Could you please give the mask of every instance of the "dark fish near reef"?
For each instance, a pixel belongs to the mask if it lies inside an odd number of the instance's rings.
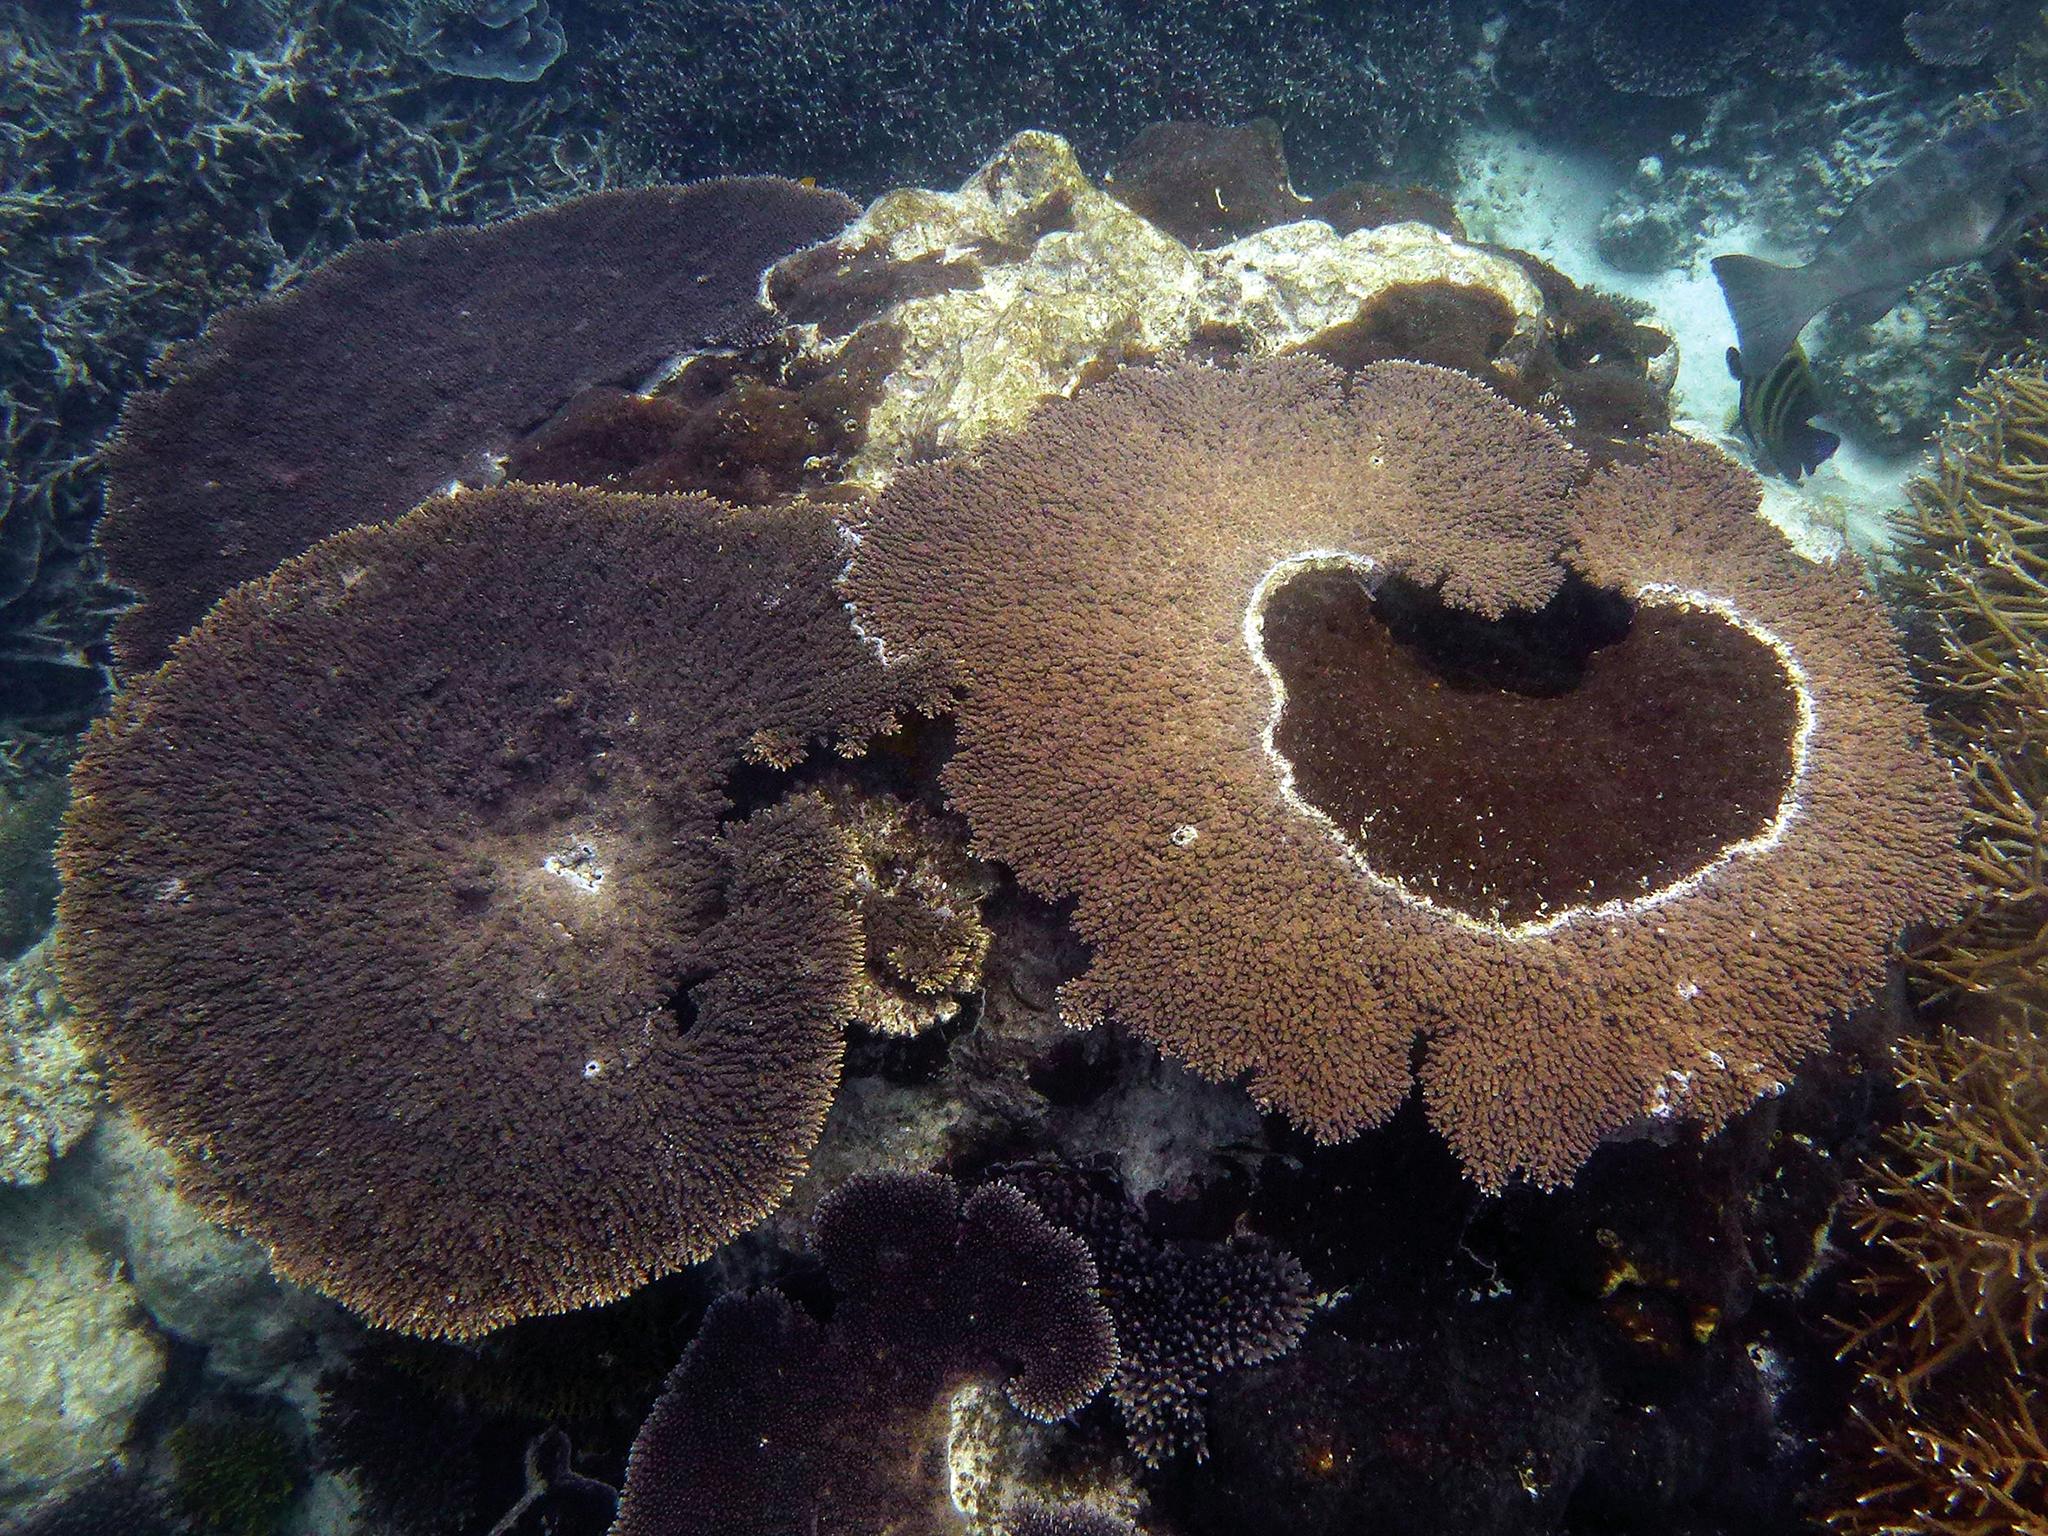
[[[1820,401],[1803,349],[1795,341],[1769,374],[1758,380],[1743,376],[1739,349],[1731,347],[1726,355],[1730,372],[1741,384],[1736,420],[1758,459],[1792,482],[1817,469],[1839,446],[1839,436],[1812,425],[1811,418],[1820,408]]]
[[[1991,254],[2048,203],[2048,110],[2032,110],[1957,129],[1907,155],[1893,170],[1863,191],[1824,237],[1814,258],[1803,267],[1783,267],[1748,255],[1723,255],[1712,263],[1737,328],[1741,379],[1763,379],[1773,372],[1812,317],[1839,304],[1859,324],[1876,320],[1897,304],[1911,284],[1932,272]]]

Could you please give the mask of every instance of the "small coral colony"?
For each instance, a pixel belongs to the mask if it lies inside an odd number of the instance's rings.
[[[532,1431],[497,1528],[686,1533],[1633,1531],[1661,1497],[1741,1527],[1735,1486],[1803,1484],[1793,1504],[1843,1531],[2048,1531],[2042,849],[2048,384],[2025,364],[1991,372],[1953,416],[1881,582],[1852,555],[1816,563],[1760,516],[1757,475],[1669,423],[1667,334],[1524,251],[1473,241],[1440,201],[1363,184],[1297,198],[1271,131],[1150,129],[1099,185],[1051,133],[1014,137],[958,191],[895,190],[869,204],[771,176],[597,193],[492,225],[359,245],[172,351],[113,439],[98,548],[135,603],[115,625],[118,693],[82,748],[61,840],[56,970],[113,1098],[173,1160],[183,1195],[361,1321],[322,1388],[321,1455],[351,1471],[370,1528],[457,1531],[491,1498],[472,1421],[496,1393]],[[1858,1141],[1877,1093],[1896,1131]]]

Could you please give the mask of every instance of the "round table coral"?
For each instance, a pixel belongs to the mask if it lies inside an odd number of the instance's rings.
[[[1467,377],[1415,364],[1376,364],[1351,377],[1299,358],[1241,369],[1134,370],[1041,412],[1024,432],[980,454],[907,472],[873,506],[846,584],[860,623],[888,656],[949,662],[959,687],[959,747],[945,780],[982,856],[1009,863],[1034,891],[1069,898],[1092,963],[1062,994],[1071,1021],[1114,1016],[1211,1077],[1247,1077],[1256,1096],[1327,1140],[1383,1120],[1411,1089],[1414,1042],[1431,1117],[1480,1183],[1567,1181],[1600,1140],[1649,1115],[1718,1122],[1776,1086],[1824,1039],[1828,1015],[1870,994],[1901,928],[1954,900],[1958,797],[1932,752],[1892,632],[1853,564],[1810,565],[1755,516],[1756,482],[1712,451],[1675,436],[1653,439],[1638,462],[1595,471],[1550,428]]]
[[[463,493],[431,502],[392,525],[348,531],[229,595],[88,741],[62,845],[61,969],[123,1100],[178,1157],[192,1192],[267,1246],[282,1274],[336,1296],[381,1324],[429,1334],[471,1335],[517,1317],[605,1301],[705,1253],[773,1207],[802,1167],[837,1084],[842,1026],[863,951],[849,887],[853,854],[822,796],[796,796],[722,828],[727,778],[747,760],[787,763],[820,738],[878,730],[905,696],[855,637],[830,586],[842,557],[829,523],[802,513],[736,513],[704,497],[651,498],[555,487]]]

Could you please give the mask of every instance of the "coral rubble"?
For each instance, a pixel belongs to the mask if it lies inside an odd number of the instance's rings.
[[[1682,1113],[1712,1126],[1776,1087],[1823,1041],[1828,1013],[1870,993],[1899,927],[1949,904],[1959,807],[1926,738],[1892,634],[1853,566],[1810,567],[1755,517],[1755,483],[1711,452],[1669,437],[1580,485],[1581,461],[1551,429],[1462,375],[1381,363],[1350,378],[1298,359],[1238,369],[1128,371],[976,455],[899,475],[865,522],[847,587],[862,621],[893,656],[943,659],[960,680],[960,747],[944,778],[984,852],[1011,863],[1028,889],[1078,900],[1072,920],[1095,954],[1061,1001],[1076,1022],[1112,1014],[1211,1077],[1248,1073],[1255,1096],[1327,1138],[1387,1117],[1408,1091],[1411,1041],[1429,1038],[1420,1073],[1432,1116],[1481,1182],[1566,1180],[1601,1139],[1644,1118]],[[1441,775],[1416,778],[1459,851],[1388,863],[1377,844],[1379,807],[1320,801],[1278,739],[1295,678],[1271,653],[1271,600],[1299,580],[1355,571],[1367,590],[1421,586],[1474,624],[1557,599],[1571,568],[1639,618],[1725,641],[1726,664],[1682,670],[1673,713],[1743,711],[1754,748],[1777,762],[1749,794],[1699,807],[1711,835],[1570,891],[1537,888],[1498,855],[1492,834],[1535,812],[1508,790],[1443,800]],[[1581,826],[1600,826],[1627,753],[1571,786]],[[1659,757],[1667,788],[1720,797],[1720,775],[1677,776]],[[1401,708],[1437,709],[1420,675]],[[1484,874],[1466,895],[1445,857]]]
[[[560,489],[468,492],[431,503],[397,523],[343,533],[229,597],[88,743],[63,848],[62,971],[119,1096],[173,1152],[211,1209],[269,1246],[279,1270],[396,1327],[455,1335],[611,1297],[707,1251],[772,1207],[800,1167],[832,1094],[860,940],[844,840],[815,796],[771,808],[720,832],[721,785],[743,763],[789,764],[826,736],[860,742],[920,696],[911,676],[882,677],[830,593],[838,544],[817,517]]]
[[[99,1075],[87,1051],[71,1028],[72,1011],[59,986],[47,939],[0,973],[0,1080],[0,1184],[25,1185],[42,1182],[54,1158],[61,1157],[94,1124],[99,1104]]]

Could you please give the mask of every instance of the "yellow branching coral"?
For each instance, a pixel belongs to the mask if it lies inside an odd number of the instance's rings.
[[[2020,977],[2039,975],[2048,955],[2048,856],[2043,847],[2044,819],[2048,819],[2048,373],[2037,366],[2000,369],[1964,395],[1938,445],[1931,472],[1910,488],[1911,507],[1903,516],[1900,588],[1916,613],[1915,664],[1928,688],[1934,728],[1966,779],[1970,804],[1967,852],[1971,899],[1963,919],[1940,934],[1915,957],[1922,975],[1938,988],[1985,991]]]
[[[1915,1113],[1891,1134],[1854,1222],[1871,1266],[1853,1285],[1869,1304],[1844,1348],[1864,1370],[1856,1429],[1863,1454],[1835,1480],[1841,1503],[1828,1517],[1834,1529],[1857,1536],[1914,1531],[1957,1536],[2048,1536],[2048,1235],[2041,1216],[2048,1201],[2048,1012],[2035,1002],[2011,1001],[1975,1033],[1948,1027],[1935,1038],[1900,1045],[1901,1079],[1915,1100]]]

